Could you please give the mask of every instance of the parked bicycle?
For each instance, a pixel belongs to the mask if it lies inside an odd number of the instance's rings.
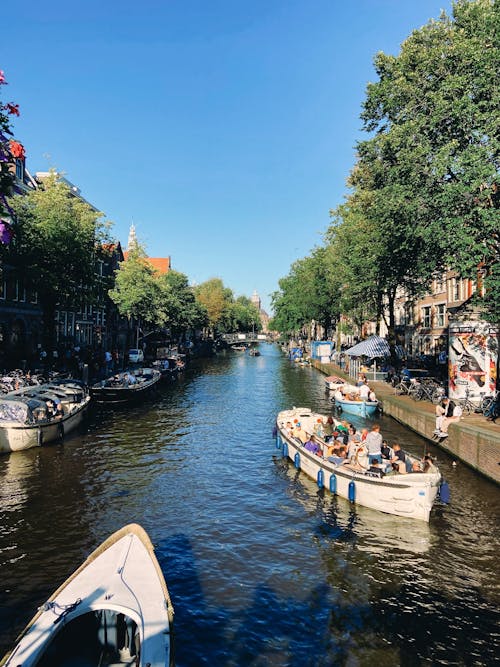
[[[474,401],[470,399],[470,392],[469,388],[466,388],[465,397],[460,399],[454,399],[455,403],[461,407],[464,415],[468,415],[478,413],[486,414],[489,410],[496,400],[496,395],[490,396],[485,396],[485,392],[480,392],[479,396],[479,400]]]

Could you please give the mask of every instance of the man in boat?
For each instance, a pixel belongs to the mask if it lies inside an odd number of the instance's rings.
[[[395,463],[397,466],[400,473],[405,474],[406,472],[406,458],[405,454],[398,443],[393,443],[393,449],[394,455],[392,459],[391,458],[391,463]]]
[[[367,435],[365,442],[368,452],[369,463],[371,464],[375,459],[380,460],[382,457],[381,447],[383,441],[382,436],[380,433],[380,424],[374,424],[371,431]]]
[[[304,444],[304,448],[309,451],[320,456],[322,455],[321,447],[317,441],[315,435],[313,434],[312,433],[308,441]]]
[[[137,383],[137,378],[133,374],[128,371],[127,372],[124,377],[125,384],[128,385],[133,385]]]
[[[298,439],[304,444],[309,440],[308,436],[306,432],[302,429],[301,424],[300,422],[297,422],[293,431],[293,436]]]

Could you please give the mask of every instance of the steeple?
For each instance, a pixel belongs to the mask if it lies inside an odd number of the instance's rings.
[[[136,235],[135,228],[134,224],[131,224],[129,232],[127,247],[128,252],[129,251],[137,247],[138,243]]]
[[[261,307],[261,300],[256,290],[254,290],[254,291],[250,299],[250,300],[255,307],[260,311]]]

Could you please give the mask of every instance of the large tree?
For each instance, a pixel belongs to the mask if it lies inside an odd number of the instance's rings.
[[[414,244],[413,259],[418,262],[422,280],[429,280],[432,269],[453,268],[463,277],[477,278],[478,269],[482,269],[487,292],[485,314],[493,321],[499,321],[499,227],[498,223],[500,150],[500,91],[498,75],[500,60],[500,3],[492,0],[461,1],[454,3],[452,18],[444,14],[411,34],[396,57],[379,53],[374,61],[379,81],[369,85],[362,115],[367,130],[376,134],[360,146],[361,160],[369,162],[371,167],[383,166],[382,182],[374,184],[388,213],[394,215],[393,228],[398,233],[398,220],[404,218],[402,241]],[[433,258],[433,268],[427,260]]]
[[[15,243],[9,248],[9,262],[36,288],[44,315],[44,329],[46,344],[52,345],[54,333],[54,318],[56,307],[80,303],[83,297],[90,303],[95,297],[99,282],[96,270],[96,259],[108,237],[108,224],[103,222],[102,215],[81,199],[73,195],[69,187],[53,173],[44,181],[40,188],[22,196],[16,196],[11,200],[15,218]]]
[[[228,330],[227,315],[227,311],[229,307],[234,301],[233,291],[225,286],[220,278],[212,278],[198,285],[194,289],[196,299],[206,310],[208,317],[208,325],[214,335],[216,331],[223,332]]]
[[[11,216],[12,210],[8,202],[8,198],[13,194],[14,176],[12,167],[15,159],[19,159],[24,160],[24,147],[17,141],[12,138],[11,120],[12,116],[19,116],[19,106],[11,102],[3,103],[0,96],[0,245],[4,246],[9,244],[12,238]],[[4,75],[4,71],[0,70],[0,86],[5,86],[7,82]]]

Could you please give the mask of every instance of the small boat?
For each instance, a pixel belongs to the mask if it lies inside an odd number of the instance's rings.
[[[438,469],[431,473],[415,473],[401,474],[397,473],[381,476],[347,460],[340,464],[306,450],[303,443],[289,434],[285,424],[300,422],[303,429],[309,434],[314,432],[314,426],[319,419],[324,420],[324,415],[311,412],[309,408],[295,408],[279,412],[276,423],[277,431],[276,447],[282,449],[283,454],[292,460],[297,468],[316,481],[320,488],[324,488],[354,503],[389,514],[417,519],[428,522],[433,504],[440,489],[442,478]],[[411,463],[419,460],[404,452]],[[325,443],[318,437],[323,453]]]
[[[25,387],[2,396],[0,400],[0,453],[24,450],[62,439],[80,424],[90,401],[90,397],[84,385],[76,380],[58,380],[45,384]],[[58,404],[59,410],[55,415],[49,408]]]
[[[140,368],[114,374],[108,378],[97,383],[91,386],[90,391],[92,397],[99,403],[126,403],[142,399],[157,385],[161,378],[161,374],[159,370],[152,368]]]
[[[379,409],[379,401],[357,400],[350,400],[344,399],[340,400],[336,398],[334,400],[336,408],[340,411],[363,417],[369,417],[374,415]]]
[[[253,357],[260,356],[261,353],[260,352],[258,349],[253,348],[249,350],[249,356],[255,356]]]
[[[347,382],[341,378],[337,376],[328,376],[324,378],[324,380],[326,389],[334,391],[343,387]]]
[[[171,382],[176,380],[179,370],[177,367],[176,363],[168,359],[164,359],[152,362],[152,367],[160,372],[162,382],[163,381]]]
[[[38,611],[17,640],[16,644],[0,663],[1,667],[66,667],[70,665],[112,667],[124,666],[145,667],[170,667],[173,663],[172,637],[173,609],[165,581],[149,537],[142,527],[136,524],[130,524],[113,534],[87,558],[85,562],[64,582]]]

